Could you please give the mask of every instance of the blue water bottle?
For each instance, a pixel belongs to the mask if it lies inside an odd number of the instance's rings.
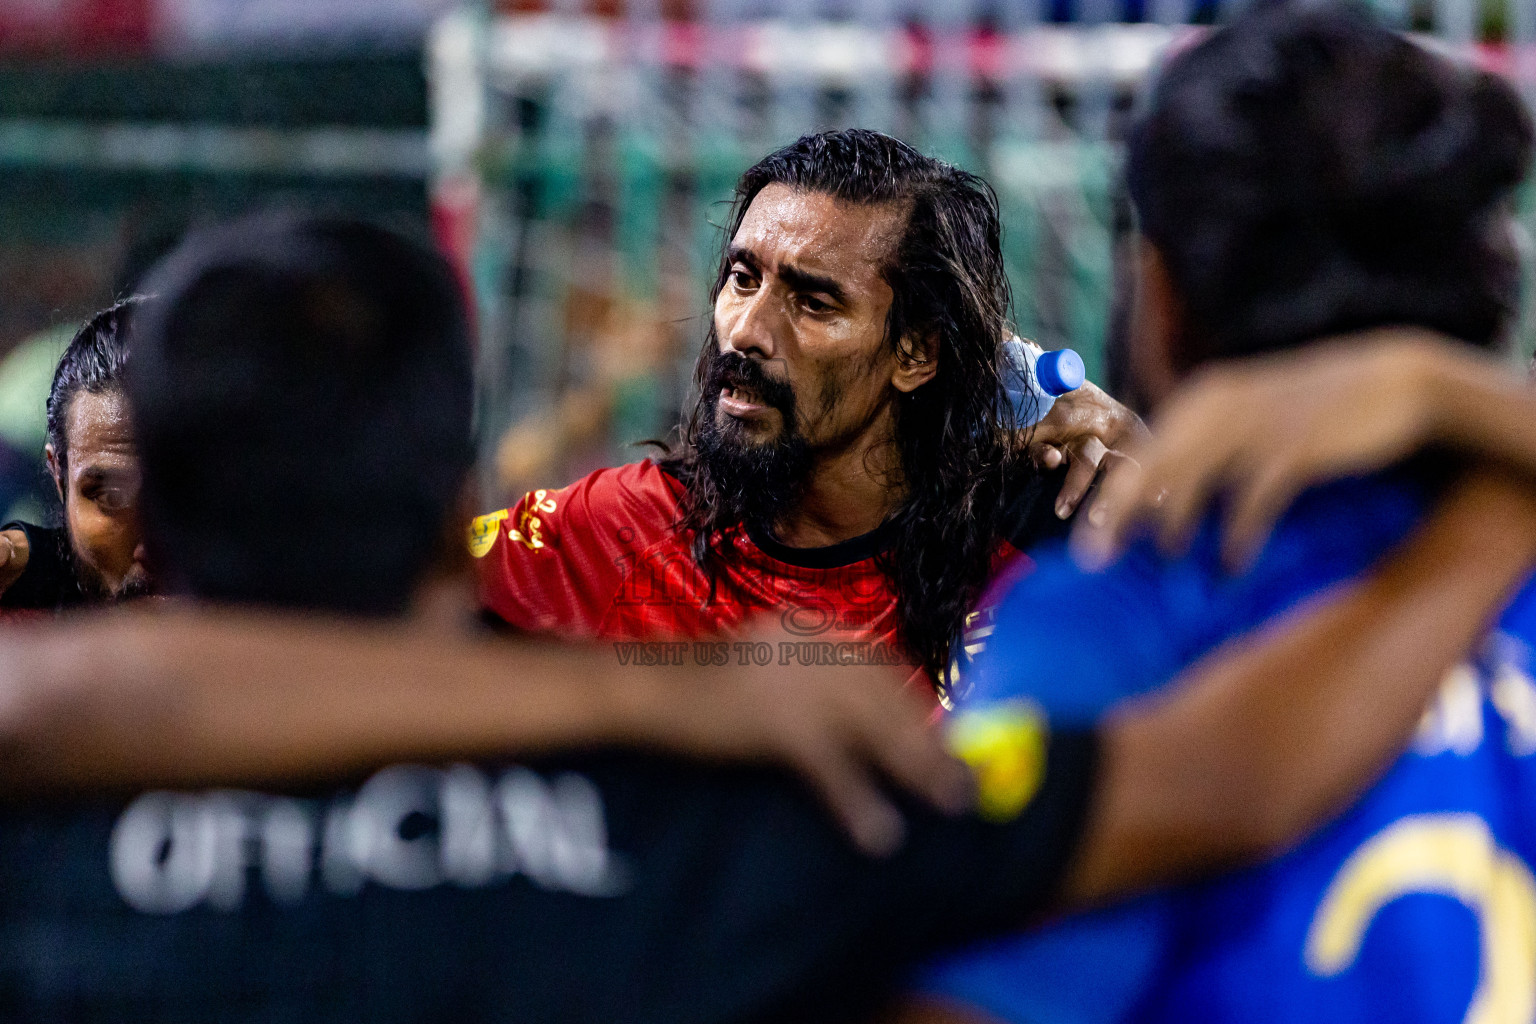
[[[1064,349],[1040,353],[1015,335],[1003,344],[1005,364],[1003,368],[1004,384],[1014,411],[1016,425],[1023,428],[1032,425],[1047,416],[1057,397],[1079,388],[1085,382],[1085,368],[1081,358],[1074,350]]]

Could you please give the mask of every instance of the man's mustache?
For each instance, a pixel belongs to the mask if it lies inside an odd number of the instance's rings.
[[[714,398],[727,388],[735,390],[750,390],[764,404],[785,413],[793,410],[795,399],[793,387],[785,380],[777,380],[769,375],[763,362],[750,359],[734,351],[717,354],[711,365],[707,383],[708,394]]]
[[[154,579],[148,572],[130,572],[114,595],[115,600],[124,601],[153,596],[158,592]]]

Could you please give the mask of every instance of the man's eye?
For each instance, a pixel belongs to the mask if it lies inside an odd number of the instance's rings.
[[[109,487],[102,489],[92,496],[92,500],[101,508],[106,511],[122,511],[131,507],[133,503],[133,496],[129,491],[119,488]]]
[[[808,312],[815,313],[820,313],[828,311],[833,308],[830,304],[813,295],[802,295],[801,302],[803,306]]]
[[[752,276],[746,270],[736,269],[730,273],[729,279],[732,286],[740,290],[749,290],[754,287],[756,283]]]

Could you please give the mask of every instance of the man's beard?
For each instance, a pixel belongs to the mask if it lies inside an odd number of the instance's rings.
[[[799,501],[809,480],[813,464],[811,448],[799,430],[794,389],[789,383],[770,378],[761,364],[737,353],[715,350],[707,370],[701,398],[705,413],[695,442],[703,471],[711,478],[719,520],[742,522],[764,530],[771,530],[776,521]],[[735,418],[719,414],[719,397],[727,387],[752,391],[759,402],[780,412],[781,427],[777,436],[761,443],[750,439],[746,426]]]
[[[81,591],[90,601],[119,602],[150,596],[156,593],[154,581],[142,566],[133,566],[116,587],[109,587],[99,572],[80,557],[78,550],[72,550],[76,581]]]

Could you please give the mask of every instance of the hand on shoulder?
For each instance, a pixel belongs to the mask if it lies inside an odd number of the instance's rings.
[[[1219,496],[1227,497],[1223,553],[1233,566],[1245,565],[1262,546],[1279,518],[1302,491],[1324,481],[1381,470],[1431,442],[1450,439],[1444,390],[1456,380],[1502,380],[1500,368],[1485,356],[1422,329],[1390,328],[1319,342],[1305,350],[1214,365],[1196,374],[1154,417],[1152,434],[1130,446],[1130,458],[1107,475],[1093,509],[1073,540],[1082,559],[1098,565],[1116,556],[1134,529],[1146,528],[1170,555],[1184,551],[1209,505]]]

